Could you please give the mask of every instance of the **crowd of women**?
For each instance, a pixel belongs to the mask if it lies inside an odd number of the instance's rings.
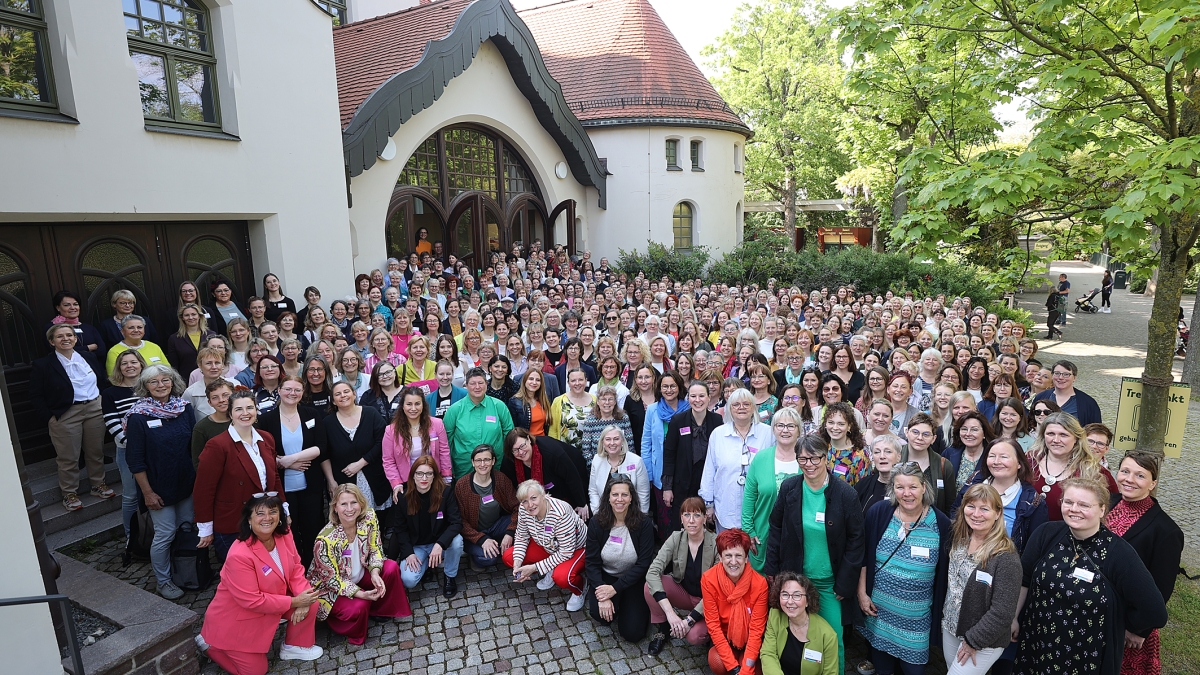
[[[458,594],[462,556],[473,569],[510,568],[513,582],[567,590],[567,605],[636,643],[650,633],[649,652],[658,655],[673,638],[705,646],[713,673],[853,673],[844,655],[848,630],[866,637],[876,673],[921,673],[939,647],[952,673],[1157,673],[1159,641],[1184,537],[1153,497],[1160,463],[1149,455],[1108,455],[1112,436],[1094,399],[1075,387],[1075,364],[1041,359],[1025,325],[975,307],[972,299],[865,293],[851,287],[807,291],[770,281],[764,288],[628,276],[590,259],[536,249],[493,254],[485,271],[423,251],[356,278],[348,296],[323,304],[321,291],[309,286],[299,307],[268,273],[261,295],[236,303],[229,283],[213,283],[208,307],[190,281],[181,285],[177,328],[162,351],[129,296],[114,297],[115,317],[100,330],[79,328],[76,348],[108,355],[102,410],[118,446],[126,527],[142,501],[155,519],[154,570],[164,597],[183,594],[171,581],[169,546],[177,523],[192,520],[225,567],[197,644],[232,673],[264,673],[270,640],[281,617],[289,622],[281,659],[315,659],[315,620],[361,645],[369,617],[410,615],[406,592],[437,568],[445,598]]]

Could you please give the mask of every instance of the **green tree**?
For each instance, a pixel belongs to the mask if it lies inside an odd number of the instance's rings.
[[[746,175],[749,194],[782,202],[786,232],[795,233],[797,225],[796,199],[839,198],[836,179],[853,166],[840,141],[842,110],[840,99],[844,69],[839,60],[837,41],[833,35],[829,9],[819,0],[766,0],[756,5],[743,4],[734,19],[732,27],[704,52],[719,71],[713,82],[727,102],[745,119],[755,133],[746,150]]]
[[[998,150],[975,157],[960,167],[942,172],[923,189],[925,202],[936,207],[907,216],[907,238],[953,239],[962,222],[1002,215],[1031,221],[1069,217],[1100,224],[1116,252],[1154,248],[1158,261],[1158,288],[1149,322],[1147,357],[1142,379],[1144,388],[1137,444],[1139,450],[1162,453],[1177,313],[1185,276],[1198,259],[1192,250],[1200,231],[1200,93],[1199,5],[1193,0],[1108,1],[1080,0],[931,0],[906,4],[900,18],[905,25],[930,27],[980,39],[999,68],[998,82],[980,82],[977,87],[1010,87],[1031,102],[1038,120],[1030,145],[1022,150]]]

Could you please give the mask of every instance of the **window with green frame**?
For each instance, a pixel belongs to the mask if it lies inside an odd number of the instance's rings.
[[[336,26],[347,23],[347,15],[346,2],[343,0],[313,0],[314,3],[333,17],[333,24]]]
[[[665,156],[668,169],[679,169],[678,160],[679,141],[676,139],[667,139],[665,143]]]
[[[50,59],[48,48],[48,30],[40,0],[0,0],[0,107],[12,109],[25,109],[52,112],[57,109],[57,102],[54,92]]]
[[[693,247],[693,208],[688,202],[680,202],[675,206],[673,214],[673,227],[674,249],[678,251],[690,251]]]
[[[140,94],[144,115],[149,123],[171,126],[219,129],[220,123],[215,77],[216,60],[213,52],[211,25],[207,9],[198,0],[122,0],[125,24],[131,57],[138,73]]]

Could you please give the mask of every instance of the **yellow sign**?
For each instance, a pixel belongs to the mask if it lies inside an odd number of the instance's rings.
[[[1050,252],[1053,248],[1053,242],[1048,239],[1041,239],[1034,244],[1033,249],[1036,252]]]
[[[1139,378],[1122,377],[1114,440],[1112,446],[1113,450],[1126,451],[1134,449],[1138,431],[1141,412],[1142,383]],[[1164,455],[1168,457],[1176,458],[1180,457],[1190,397],[1190,385],[1177,383],[1171,386],[1168,399]]]

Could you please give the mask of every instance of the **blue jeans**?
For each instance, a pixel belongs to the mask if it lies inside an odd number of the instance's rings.
[[[131,523],[138,510],[138,495],[139,489],[126,460],[126,448],[122,445],[118,445],[116,459],[121,480],[121,500],[122,521],[126,539],[130,536]]]
[[[399,560],[402,582],[405,588],[412,588],[419,584],[428,568],[428,560],[434,544],[413,546],[414,552],[420,563],[418,570],[414,572],[409,569],[406,560]],[[463,540],[461,535],[456,535],[449,548],[444,550],[442,563],[445,575],[449,578],[454,578],[458,576],[460,558],[463,552]]]
[[[500,560],[500,554],[499,545],[506,534],[512,517],[509,513],[500,517],[491,527],[483,531],[484,538],[478,543],[465,543],[465,549],[474,563],[481,567],[490,567],[496,565]],[[484,553],[481,543],[492,538],[497,544],[497,553],[495,557],[487,557]]]
[[[237,538],[237,534],[229,534],[213,533],[213,546],[219,562],[223,564],[232,545]]]
[[[170,549],[179,524],[185,522],[194,521],[193,498],[189,497],[173,505],[157,510],[150,510],[151,517],[154,524],[155,532],[150,553],[152,566],[159,586],[171,582],[171,556]]]

